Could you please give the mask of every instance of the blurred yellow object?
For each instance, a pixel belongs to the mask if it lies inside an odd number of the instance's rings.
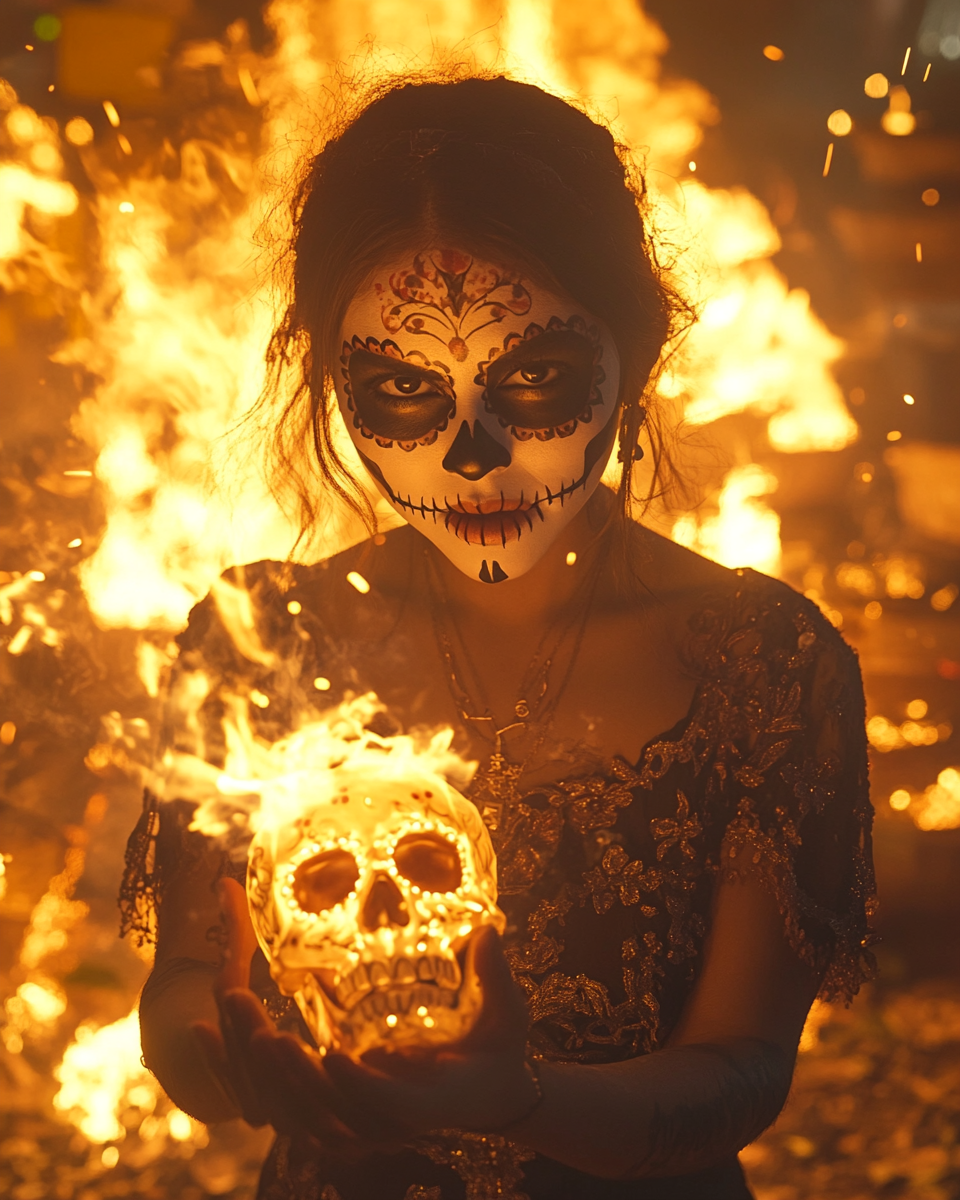
[[[913,818],[920,829],[930,831],[952,829],[960,827],[960,771],[953,767],[949,767],[939,773],[937,783],[925,789],[923,801]]]
[[[100,101],[106,96],[115,103],[137,107],[154,107],[159,98],[155,75],[176,32],[173,20],[163,15],[110,6],[77,6],[64,9],[61,15],[62,31],[58,44],[58,89],[70,96]]]
[[[771,61],[782,61],[785,56],[782,49],[772,44],[768,44],[763,49],[763,53],[766,58]]]
[[[848,112],[842,109],[839,109],[832,112],[827,119],[827,127],[830,132],[837,136],[846,136],[853,130],[853,121]]]
[[[881,118],[881,125],[884,131],[893,136],[906,136],[912,133],[916,126],[916,119],[911,110],[911,99],[909,93],[903,85],[897,85],[890,89],[889,96],[888,108]]]
[[[920,720],[927,716],[928,710],[928,705],[926,701],[922,699],[913,699],[906,706],[906,715],[913,720]]]
[[[956,599],[960,591],[956,585],[951,583],[946,585],[933,593],[930,598],[931,607],[938,612],[947,612]]]
[[[94,135],[93,129],[89,122],[82,117],[76,117],[67,121],[64,131],[67,141],[74,145],[79,146],[87,145],[93,141]]]
[[[895,478],[897,507],[902,520],[927,538],[954,545],[960,544],[960,447],[942,443],[913,442],[908,445],[889,447],[883,457]],[[951,602],[945,593],[934,607],[935,611],[946,611]],[[937,605],[946,601],[946,607],[940,610]]]
[[[871,98],[883,98],[888,94],[889,88],[889,83],[886,77],[881,73],[874,73],[867,78],[864,84],[864,91],[867,96]]]
[[[904,811],[910,806],[911,800],[911,794],[905,789],[897,789],[889,796],[889,805],[896,811]]]

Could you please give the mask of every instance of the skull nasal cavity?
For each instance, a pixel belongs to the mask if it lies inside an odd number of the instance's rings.
[[[399,841],[394,852],[394,860],[400,873],[413,884],[425,891],[438,892],[450,892],[459,887],[462,880],[462,871],[459,854],[455,845],[440,834],[425,832],[407,835]]]
[[[509,466],[511,462],[509,451],[486,431],[481,422],[475,422],[472,435],[469,424],[465,419],[441,464],[447,472],[458,474],[470,481],[479,480],[495,468]]]
[[[301,909],[306,912],[320,912],[343,901],[354,888],[358,877],[358,867],[353,855],[343,849],[333,849],[317,855],[301,863],[294,873],[294,896]]]
[[[388,875],[378,875],[368,893],[361,916],[362,925],[370,931],[387,925],[406,926],[409,922],[409,915],[402,894],[397,886]]]

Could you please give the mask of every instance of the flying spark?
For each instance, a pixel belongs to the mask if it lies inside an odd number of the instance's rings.
[[[370,584],[358,571],[351,571],[346,576],[347,580],[356,590],[362,594],[367,594],[370,590]]]

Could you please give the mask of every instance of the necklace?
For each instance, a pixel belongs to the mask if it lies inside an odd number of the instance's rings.
[[[432,611],[435,635],[451,696],[463,721],[493,744],[489,762],[477,772],[470,793],[491,833],[499,829],[507,806],[519,800],[519,780],[547,737],[556,709],[570,680],[578,658],[605,556],[582,581],[574,598],[574,604],[548,624],[521,681],[518,697],[513,707],[513,719],[501,727],[488,702],[483,684],[461,633],[450,615],[451,605],[439,575],[425,547],[425,560],[433,604]],[[521,761],[511,761],[504,750],[504,737],[521,732],[535,735]],[[550,691],[550,672],[572,634],[573,642],[559,685]],[[454,640],[458,641],[463,661],[467,664],[484,711],[478,712],[458,663]]]

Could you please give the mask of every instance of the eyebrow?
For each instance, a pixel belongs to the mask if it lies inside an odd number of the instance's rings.
[[[486,372],[488,383],[495,387],[502,377],[501,368],[524,360],[537,350],[538,345],[542,351],[544,341],[548,339],[558,350],[565,343],[575,342],[584,346],[589,350],[591,363],[593,359],[593,346],[587,337],[575,330],[553,330],[547,329],[541,333],[516,345],[512,349],[493,360],[489,365]]]
[[[364,356],[363,361],[367,361],[374,373],[388,377],[403,373],[417,373],[434,377],[444,378],[438,368],[428,365],[420,364],[386,355],[382,355],[364,348],[358,348],[350,354],[347,364],[348,366],[358,354]]]

